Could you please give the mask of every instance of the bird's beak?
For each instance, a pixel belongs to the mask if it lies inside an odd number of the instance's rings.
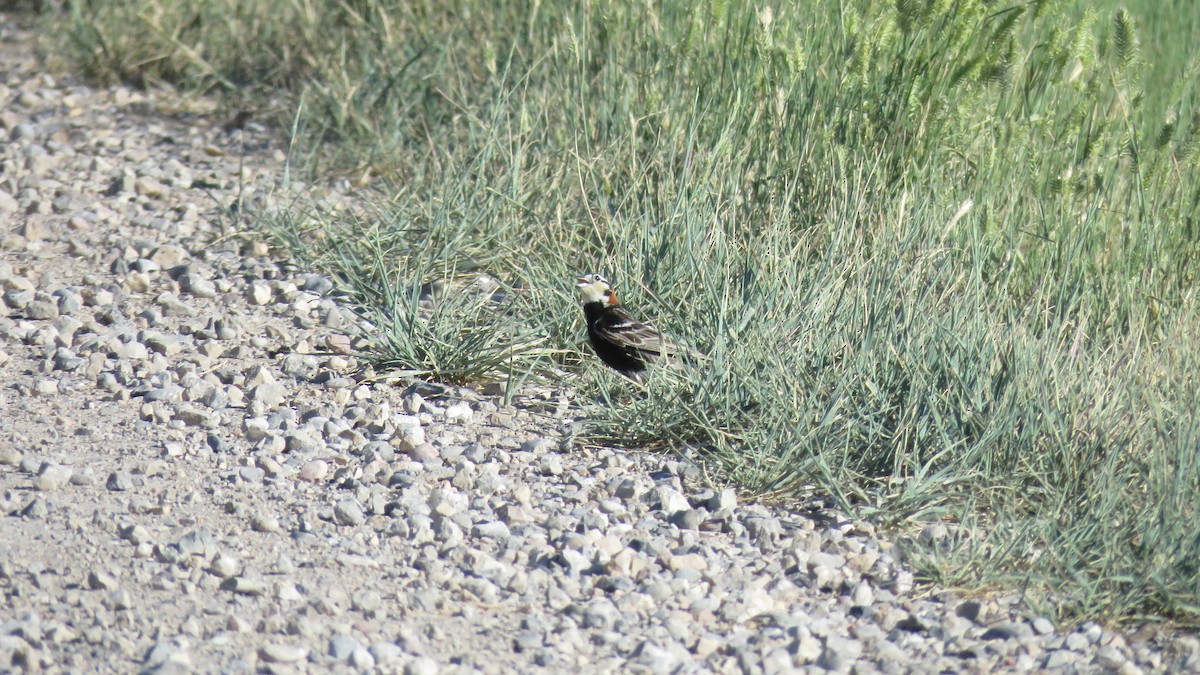
[[[592,282],[586,277],[577,277],[577,285],[581,287],[589,285]]]

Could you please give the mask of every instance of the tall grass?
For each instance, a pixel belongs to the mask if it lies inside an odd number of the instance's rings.
[[[295,254],[336,270],[381,330],[379,360],[414,373],[456,379],[534,376],[565,365],[577,371],[593,440],[685,450],[705,459],[716,476],[761,494],[789,495],[814,485],[846,506],[904,530],[936,519],[959,524],[944,541],[911,545],[911,557],[928,579],[969,587],[1010,582],[1062,617],[1200,619],[1200,440],[1192,413],[1198,400],[1196,279],[1200,144],[1195,55],[1182,48],[1196,21],[1184,0],[1118,7],[1062,0],[1005,5],[977,0],[822,3],[509,3],[261,2],[93,2],[73,4],[66,48],[91,74],[140,81],[166,80],[253,101],[281,91],[297,107],[311,164],[376,177],[375,215],[352,218],[299,207],[271,223]],[[585,356],[571,280],[586,271],[604,271],[634,308],[709,356],[699,368],[657,372],[644,394],[633,395]],[[499,281],[500,294],[468,292],[460,304],[431,302],[418,290],[439,279],[471,286],[484,273]]]

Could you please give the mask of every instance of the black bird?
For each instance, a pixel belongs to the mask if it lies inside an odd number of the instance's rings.
[[[588,274],[577,279],[577,284],[582,294],[589,339],[596,354],[604,363],[629,378],[639,383],[643,382],[643,373],[648,363],[671,357],[678,351],[676,346],[651,325],[638,320],[618,302],[617,296],[606,279],[598,274]]]

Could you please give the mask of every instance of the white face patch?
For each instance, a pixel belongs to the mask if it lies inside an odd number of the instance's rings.
[[[607,304],[610,291],[610,286],[607,280],[602,276],[598,274],[588,274],[577,279],[577,284],[583,297],[584,303],[598,302]]]

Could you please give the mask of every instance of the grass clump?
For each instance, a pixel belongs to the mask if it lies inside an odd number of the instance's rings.
[[[592,439],[698,451],[718,476],[758,493],[789,495],[814,484],[843,504],[902,528],[938,520],[958,523],[951,536],[910,551],[927,578],[964,586],[1010,583],[1065,617],[1200,619],[1200,468],[1193,410],[1198,401],[1196,278],[1200,148],[1195,56],[1182,47],[1197,21],[1181,0],[1113,5],[1050,0],[1007,6],[976,0],[748,5],[724,2],[503,4],[275,3],[224,13],[226,2],[99,2],[72,4],[72,53],[94,73],[228,90],[264,89],[304,101],[300,119],[312,158],[382,179],[371,218],[293,212],[276,224],[295,252],[336,271],[378,327],[379,360],[415,373],[460,380],[545,374],[578,355],[583,333],[571,282],[580,272],[603,271],[637,312],[709,355],[700,368],[657,374],[644,394],[586,407]],[[438,279],[475,281],[484,272],[500,286],[444,306],[423,304],[422,288]],[[613,384],[590,366],[580,384],[592,395]]]
[[[509,376],[524,378],[541,371],[555,355],[544,330],[527,321],[514,321],[514,316],[529,316],[522,293],[483,273],[467,273],[442,256],[435,238],[414,237],[414,232],[367,222],[358,214],[309,213],[303,222],[296,212],[278,213],[269,225],[296,257],[311,266],[327,270],[341,281],[342,289],[361,314],[360,336],[365,340],[364,354],[374,367],[395,376],[427,378],[458,384],[500,379]],[[309,232],[313,222],[341,225]],[[326,242],[320,248],[311,245],[312,238]]]

